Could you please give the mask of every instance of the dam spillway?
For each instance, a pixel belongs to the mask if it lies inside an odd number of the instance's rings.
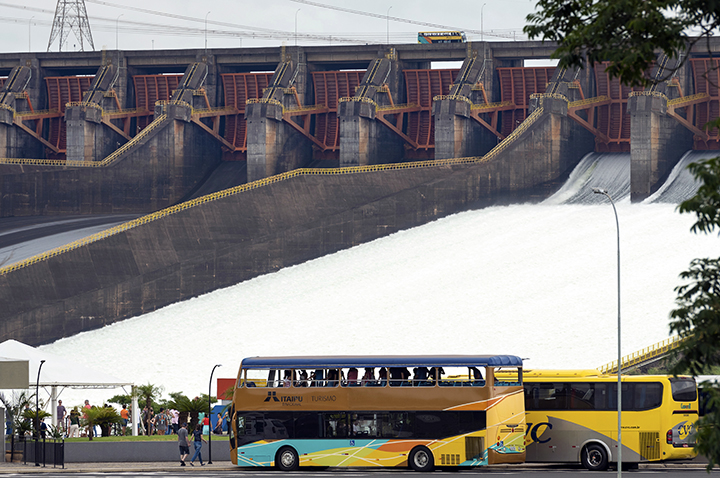
[[[139,90],[170,97],[155,102],[153,111],[126,110],[107,82],[114,77],[112,61],[102,65],[81,101],[68,104],[66,152],[79,160],[7,158],[0,165],[5,190],[1,210],[3,215],[43,214],[152,213],[119,233],[2,274],[8,291],[26,288],[31,292],[11,302],[3,334],[27,334],[39,343],[127,317],[467,209],[529,197],[537,201],[549,195],[587,152],[608,150],[630,155],[630,190],[634,199],[643,198],[660,185],[688,145],[713,146],[712,135],[692,137],[692,128],[671,116],[702,117],[702,105],[716,100],[710,94],[690,104],[625,89],[602,76],[602,67],[586,73],[526,68],[514,65],[547,47],[524,43],[520,45],[474,45],[425,50],[403,46],[362,59],[326,59],[340,69],[302,73],[303,63],[291,55],[265,61],[276,66],[269,80],[249,71],[228,73],[197,54],[181,76],[176,65],[160,78],[129,81]],[[246,168],[233,172],[242,195],[204,188],[224,165],[237,157],[244,152]],[[246,96],[242,130],[238,104],[217,103],[219,78],[235,75],[233,88],[254,89],[260,98]],[[35,138],[59,155],[59,146],[38,133],[37,126],[51,119],[16,111],[6,124],[26,131],[35,120]],[[457,72],[407,67],[427,65],[433,58],[456,58],[465,59]],[[661,120],[662,134],[654,135],[647,118],[662,113],[664,103],[667,113]],[[701,86],[688,69],[676,84]],[[321,51],[309,49],[295,52],[317,60]],[[667,84],[660,94],[671,94],[677,86]],[[582,99],[595,90],[606,94]],[[328,104],[313,104],[324,94]],[[67,281],[67,269],[78,275]],[[418,102],[397,104],[405,98]],[[41,289],[42,301],[33,302]]]

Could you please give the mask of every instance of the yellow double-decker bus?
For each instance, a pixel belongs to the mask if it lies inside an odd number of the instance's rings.
[[[509,355],[442,356],[328,356],[306,357],[253,357],[242,360],[233,396],[230,443],[232,463],[248,467],[275,467],[286,472],[306,466],[335,467],[409,467],[417,471],[429,471],[435,468],[473,467],[498,463],[516,463],[525,461],[525,415],[523,406],[522,359]],[[448,380],[448,376],[465,375],[467,380]],[[495,375],[501,370],[502,379]]]
[[[460,31],[436,31],[432,32],[418,32],[418,43],[422,44],[443,43],[455,43],[466,42],[466,36],[464,32]]]
[[[579,462],[590,470],[606,470],[611,462],[617,462],[617,375],[602,375],[597,370],[577,371],[570,370],[538,371],[524,372],[525,409],[527,425],[526,446],[528,462]],[[622,464],[634,469],[641,462],[666,460],[689,459],[695,457],[693,426],[698,417],[698,392],[694,378],[656,375],[622,375]]]

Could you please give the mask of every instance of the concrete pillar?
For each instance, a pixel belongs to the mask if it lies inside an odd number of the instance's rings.
[[[377,128],[385,128],[375,122],[375,105],[369,102],[350,101],[339,103],[338,113],[340,120],[340,156],[339,167],[358,166],[373,164],[376,155],[377,137]]]
[[[647,95],[630,95],[627,106],[631,119],[631,201],[636,202],[644,200],[656,190],[677,162],[686,151],[692,148],[692,134],[667,115],[667,98],[663,95]]]
[[[65,114],[66,128],[66,158],[70,161],[91,161],[103,159],[101,157],[97,158],[95,149],[97,137],[101,128],[102,111],[99,107],[87,106],[73,106],[66,108]]]
[[[252,182],[273,175],[277,168],[279,149],[278,141],[282,119],[282,106],[274,103],[255,103],[246,105],[247,139],[247,181]]]
[[[433,112],[435,128],[435,159],[444,159],[470,156],[474,155],[473,126],[473,121],[470,116],[471,103],[457,99],[444,99],[433,102]]]

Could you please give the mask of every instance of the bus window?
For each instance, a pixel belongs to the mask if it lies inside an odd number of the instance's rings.
[[[572,410],[591,410],[595,409],[595,384],[587,383],[569,383],[569,396],[570,400],[569,407]]]
[[[351,436],[356,437],[378,437],[380,429],[378,421],[378,413],[354,413],[351,417]]]
[[[347,413],[343,412],[337,412],[333,413],[322,413],[323,418],[324,428],[326,438],[344,438],[348,437],[348,432]]]
[[[245,372],[245,379],[243,383],[245,387],[258,387],[273,386],[268,379],[270,375],[270,371],[266,369],[262,370],[256,369],[246,369]]]
[[[407,367],[390,367],[389,372],[390,386],[410,386],[411,384],[410,380],[411,374]]]
[[[663,388],[661,383],[638,383],[633,385],[633,410],[638,411],[647,410],[659,407],[662,403],[662,396]]]
[[[309,386],[312,387],[324,387],[325,385],[324,374],[325,370],[316,370],[312,373],[311,378],[311,380]]]
[[[563,410],[567,409],[567,391],[565,383],[538,383],[538,410]]]
[[[341,384],[343,386],[349,386],[351,387],[360,386],[361,384],[359,377],[359,373],[357,368],[353,367],[352,368],[342,369],[341,376],[345,377]]]
[[[495,379],[495,386],[517,386],[521,385],[522,381],[522,372],[520,368],[514,367],[503,367],[501,368],[496,368],[494,373]]]
[[[694,379],[682,377],[674,377],[669,379],[671,384],[671,388],[673,400],[680,402],[691,402],[697,400],[697,387]]]

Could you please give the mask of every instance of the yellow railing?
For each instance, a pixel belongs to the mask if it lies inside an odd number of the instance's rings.
[[[9,164],[32,165],[47,166],[66,167],[106,167],[117,159],[139,141],[146,136],[168,117],[165,115],[159,116],[131,140],[102,160],[100,161],[69,161],[36,159],[6,158],[0,158],[0,164]]]
[[[706,93],[699,93],[687,96],[674,99],[668,101],[667,106],[674,106],[681,103],[690,102],[699,99],[709,98],[709,95]]]
[[[609,100],[609,97],[605,96],[599,96],[597,97],[587,98],[587,99],[570,102],[567,107],[572,108],[584,106],[589,106],[596,103],[603,102]]]
[[[366,97],[342,97],[338,99],[338,103],[349,102],[358,102],[367,103],[373,105],[376,109],[378,108],[378,104],[373,99]]]
[[[511,101],[506,101],[504,102],[487,103],[477,104],[472,104],[471,109],[474,110],[492,109],[494,108],[513,105],[514,103]]]
[[[278,106],[281,108],[283,113],[285,112],[285,109],[283,104],[279,101],[272,98],[251,98],[246,100],[246,104],[263,104],[261,103],[272,104]]]
[[[398,109],[409,108],[417,108],[418,106],[417,104],[413,103],[408,103],[406,104],[402,104],[388,105],[378,106],[376,107],[376,111],[382,111]]]
[[[17,114],[16,110],[12,107],[4,103],[0,103],[0,109],[5,109],[11,111],[13,114],[14,117],[16,113]]]
[[[103,115],[105,113],[104,112],[102,108],[99,104],[91,102],[81,101],[77,102],[69,102],[65,104],[66,108],[73,107],[77,107],[92,108],[100,110]]]
[[[504,139],[483,158],[489,160],[494,158],[503,151],[536,121],[538,120],[543,113],[544,109],[541,105],[530,115],[510,134]]]
[[[674,336],[660,342],[628,355],[622,357],[621,362],[623,370],[651,359],[662,356],[673,350],[678,348],[685,339],[678,336]],[[597,368],[602,374],[617,373],[618,369],[618,361],[616,360]]]
[[[58,114],[61,112],[58,110],[37,110],[33,111],[29,111],[15,112],[16,116],[22,117],[24,116],[39,115],[43,115],[48,114],[46,115],[54,114]]]
[[[668,99],[666,95],[663,93],[657,91],[651,90],[650,91],[646,90],[644,91],[631,91],[628,96],[629,97],[646,96],[650,96],[654,97],[663,98],[666,100]]]
[[[325,105],[320,104],[318,105],[310,105],[297,107],[293,107],[285,109],[285,112],[288,113],[308,111],[325,108]]]
[[[433,101],[449,100],[462,101],[467,103],[472,106],[472,103],[470,99],[464,96],[460,95],[438,95],[434,97],[433,96]]]
[[[235,112],[239,111],[233,106],[226,107],[213,108],[197,109],[193,109],[193,114],[211,114],[215,113],[219,114],[229,112]]]

